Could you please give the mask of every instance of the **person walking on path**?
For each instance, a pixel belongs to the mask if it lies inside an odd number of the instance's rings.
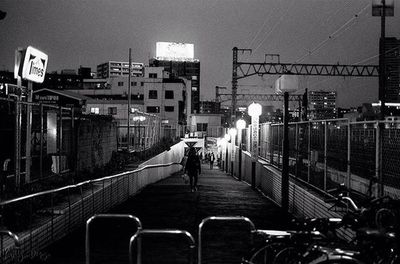
[[[210,155],[209,153],[209,157],[210,169],[213,169],[213,165],[215,160],[215,158],[213,151]]]
[[[184,172],[188,174],[190,182],[191,193],[197,190],[198,175],[201,173],[201,163],[200,159],[196,153],[195,147],[191,147],[189,150],[188,156],[185,167],[185,171]]]

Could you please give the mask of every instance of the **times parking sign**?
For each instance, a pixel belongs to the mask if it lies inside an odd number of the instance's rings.
[[[25,55],[23,59],[22,72],[22,79],[38,83],[43,83],[46,71],[48,61],[48,57],[45,53],[30,46],[28,46],[25,52]]]

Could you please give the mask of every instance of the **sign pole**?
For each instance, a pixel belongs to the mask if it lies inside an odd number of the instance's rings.
[[[27,99],[28,105],[27,103],[26,128],[26,152],[25,157],[26,155],[25,165],[25,169],[26,173],[25,178],[25,183],[29,183],[30,181],[31,160],[31,137],[32,117],[32,105],[30,104],[32,101],[32,96],[33,88],[32,89],[33,84],[32,81],[28,81],[27,90]]]

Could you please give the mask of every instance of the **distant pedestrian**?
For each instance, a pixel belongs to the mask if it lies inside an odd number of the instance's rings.
[[[199,157],[196,153],[196,152],[195,148],[191,147],[189,150],[188,157],[186,163],[185,169],[185,173],[187,173],[189,177],[190,183],[191,192],[193,192],[197,190],[198,175],[201,173],[201,162]]]
[[[214,153],[210,153],[212,154],[209,154],[209,159],[210,169],[213,169],[213,166],[215,159]]]

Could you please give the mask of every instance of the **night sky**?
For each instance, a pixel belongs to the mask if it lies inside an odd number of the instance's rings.
[[[7,12],[6,18],[0,22],[0,70],[12,70],[14,63],[14,52],[16,48],[31,45],[43,51],[49,55],[48,71],[67,69],[76,69],[81,65],[96,69],[96,65],[109,60],[128,60],[128,48],[132,48],[134,61],[148,63],[149,58],[155,56],[156,41],[165,41],[193,43],[195,48],[194,54],[201,62],[201,100],[214,99],[214,87],[217,85],[230,87],[232,64],[232,49],[235,45],[240,48],[253,48],[253,55],[239,57],[241,61],[263,62],[265,53],[280,54],[281,62],[289,62],[343,64],[378,64],[378,42],[380,34],[380,18],[371,16],[371,0],[157,0],[0,0],[0,10]],[[301,88],[308,87],[312,90],[338,90],[338,106],[358,106],[364,102],[377,101],[378,89],[378,78],[301,77]],[[269,86],[273,84],[276,77],[265,76],[239,81],[239,93],[274,92]],[[395,5],[395,16],[387,19],[386,36],[400,38],[400,17]],[[399,2],[395,1],[398,9]]]

